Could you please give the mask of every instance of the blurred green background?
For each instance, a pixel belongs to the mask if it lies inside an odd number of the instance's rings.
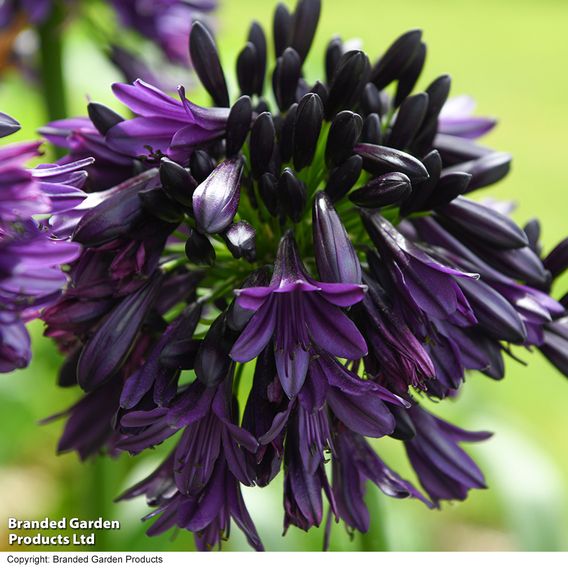
[[[471,94],[478,100],[478,113],[499,117],[499,127],[484,140],[488,145],[514,154],[512,175],[483,194],[519,203],[515,216],[520,223],[536,216],[543,221],[545,251],[568,233],[566,166],[566,134],[568,130],[568,77],[566,73],[568,4],[565,0],[407,0],[392,2],[373,0],[323,0],[322,19],[307,68],[308,79],[314,80],[323,74],[323,49],[331,35],[360,39],[371,57],[377,57],[399,34],[415,26],[423,29],[429,52],[420,86],[424,87],[436,76],[447,71],[453,78],[452,95]],[[341,525],[333,526],[332,550],[375,550],[383,547],[383,531],[390,550],[568,550],[568,383],[539,354],[522,353],[528,367],[509,360],[507,378],[498,383],[479,375],[470,375],[462,395],[455,401],[433,406],[435,412],[469,429],[487,429],[497,433],[490,441],[467,448],[485,471],[490,490],[472,492],[467,502],[444,505],[441,511],[429,511],[418,502],[390,500],[371,491],[374,520],[370,534],[349,538]],[[75,455],[55,456],[55,447],[63,423],[38,426],[37,421],[70,405],[80,395],[77,390],[55,388],[55,378],[60,358],[42,334],[41,325],[33,325],[34,362],[27,370],[0,377],[0,549],[7,550],[6,518],[104,517],[121,521],[122,531],[98,534],[98,550],[191,550],[194,542],[188,533],[149,539],[138,520],[147,510],[143,500],[114,505],[113,498],[152,469],[164,453],[164,447],[141,457],[80,463]],[[88,40],[86,30],[75,24],[68,31],[65,61],[72,115],[84,114],[87,97],[117,107],[108,85],[119,78]],[[245,497],[267,550],[321,550],[322,529],[306,534],[294,528],[282,539],[281,475],[267,489],[245,488]],[[219,14],[218,39],[226,72],[232,76],[236,57],[245,40],[249,20],[255,19],[271,30],[271,15],[276,3],[270,0],[224,0]],[[19,138],[33,138],[35,129],[44,122],[40,91],[8,72],[0,83],[0,109],[18,118],[24,126]],[[383,458],[404,476],[413,479],[400,444],[386,438],[375,445]],[[244,539],[236,527],[226,550],[248,550]],[[558,284],[557,298],[568,289],[568,278]],[[187,83],[191,74],[182,72],[178,82]]]

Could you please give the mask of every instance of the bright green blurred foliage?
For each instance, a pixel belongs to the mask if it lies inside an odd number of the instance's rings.
[[[416,26],[423,29],[428,48],[427,63],[419,87],[446,71],[453,76],[452,95],[469,93],[479,101],[478,113],[499,117],[499,126],[484,142],[514,155],[513,170],[507,180],[482,192],[500,199],[513,199],[520,205],[514,216],[520,223],[537,216],[544,227],[543,243],[547,251],[568,232],[568,192],[566,146],[568,127],[568,76],[566,72],[568,4],[565,0],[412,0],[393,2],[372,0],[323,0],[323,16],[307,68],[307,80],[314,80],[323,74],[323,49],[331,35],[360,39],[371,57],[377,56],[401,33]],[[390,500],[374,491],[369,496],[374,514],[371,533],[350,539],[340,524],[333,527],[332,550],[374,550],[382,548],[383,531],[391,550],[568,550],[568,383],[539,355],[518,351],[529,366],[507,361],[507,377],[500,384],[480,375],[471,375],[459,399],[432,406],[434,411],[465,428],[495,431],[494,438],[470,450],[487,475],[488,491],[473,491],[466,503],[446,504],[441,511],[429,511],[420,503]],[[137,519],[148,511],[142,500],[114,505],[113,498],[152,469],[165,451],[162,447],[146,456],[81,464],[74,455],[54,456],[62,422],[39,427],[37,420],[66,408],[80,393],[75,389],[57,389],[55,379],[60,359],[37,325],[33,325],[35,360],[29,369],[0,378],[0,549],[7,550],[5,517],[34,518],[69,516],[117,518],[123,524],[121,532],[99,534],[98,550],[192,550],[192,537],[186,533],[151,539],[144,536],[145,527]],[[85,30],[72,28],[67,44],[66,62],[72,114],[84,114],[86,96],[115,106],[108,84],[118,78],[85,37]],[[305,534],[294,528],[282,539],[282,475],[267,489],[245,489],[245,498],[268,550],[321,550],[322,529]],[[217,31],[223,62],[232,82],[235,59],[246,38],[248,22],[254,18],[271,30],[272,0],[224,0]],[[0,83],[0,109],[18,118],[24,127],[18,138],[30,138],[43,121],[41,94],[14,74],[6,74]],[[387,438],[375,444],[382,457],[404,476],[413,479],[400,444]],[[245,540],[236,528],[227,550],[247,550]],[[558,284],[557,296],[568,290],[568,278]],[[179,77],[181,84],[190,81],[188,72]]]

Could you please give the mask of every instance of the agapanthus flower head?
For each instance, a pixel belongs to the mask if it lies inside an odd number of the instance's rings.
[[[217,0],[193,0],[189,2],[185,0],[159,0],[150,2],[146,0],[109,0],[116,11],[120,22],[123,26],[134,30],[156,43],[171,61],[182,64],[188,64],[187,41],[189,36],[192,19],[201,18],[206,14],[215,10],[217,6]]]
[[[267,37],[258,22],[252,25],[236,63],[237,89],[231,89],[213,38],[202,23],[193,24],[189,47],[195,70],[212,101],[211,108],[195,105],[180,86],[177,99],[143,81],[113,86],[116,95],[135,115],[127,120],[95,102],[89,106],[90,121],[53,123],[45,133],[71,151],[58,168],[69,168],[71,160],[96,153],[93,179],[106,181],[82,203],[52,217],[50,225],[84,247],[67,272],[72,283],[44,315],[48,333],[68,356],[59,383],[80,385],[88,394],[70,410],[61,450],[76,449],[82,457],[98,451],[142,453],[181,432],[176,446],[156,472],[124,495],[128,498],[145,494],[157,519],[148,532],[155,535],[175,526],[192,531],[201,550],[221,543],[233,518],[255,550],[263,547],[242,499],[240,485],[267,485],[284,469],[284,525],[307,530],[322,523],[327,508],[331,520],[343,520],[349,529],[367,531],[370,519],[364,500],[367,479],[392,498],[414,497],[430,507],[452,499],[464,499],[471,489],[485,487],[484,476],[458,443],[485,440],[489,434],[466,432],[430,414],[426,400],[457,396],[469,371],[477,370],[496,380],[504,377],[504,355],[535,345],[566,374],[566,306],[550,297],[550,282],[568,266],[565,242],[542,261],[535,223],[521,230],[498,204],[471,199],[471,191],[494,183],[508,173],[511,157],[471,141],[492,128],[494,120],[472,116],[469,98],[447,103],[452,79],[440,75],[423,92],[413,93],[426,56],[420,29],[402,34],[378,60],[334,37],[325,49],[325,78],[312,82],[304,70],[322,9],[319,0],[300,0],[292,13],[282,4],[277,7],[273,24],[275,61],[269,62]],[[386,435],[402,442],[428,498],[388,467],[375,452]],[[98,421],[92,432],[79,432],[85,416]],[[242,422],[237,401],[246,400]]]
[[[40,155],[40,142],[9,144],[0,148],[0,364],[3,372],[27,366],[30,359],[29,337],[23,323],[38,316],[40,310],[55,301],[69,280],[60,267],[73,261],[80,255],[80,246],[76,243],[67,242],[54,238],[48,225],[38,217],[50,213],[63,213],[80,205],[86,196],[81,189],[86,179],[86,173],[81,169],[93,163],[92,158],[60,165],[47,164],[33,169],[26,168],[26,162]],[[0,114],[0,137],[8,136],[19,129],[19,123],[7,115]]]
[[[152,79],[165,83],[169,80],[163,70],[154,71],[148,61],[130,48],[121,36],[131,33],[137,34],[139,40],[145,40],[154,44],[161,55],[161,64],[189,65],[191,61],[187,48],[187,44],[193,22],[198,20],[212,23],[212,14],[218,7],[218,0],[158,0],[154,1],[142,0],[108,0],[112,22],[106,21],[106,29],[97,29],[99,24],[89,13],[89,3],[81,0],[3,0],[0,6],[0,29],[9,31],[5,38],[7,52],[16,47],[10,43],[15,42],[20,32],[30,27],[35,28],[53,22],[59,27],[75,18],[84,18],[97,33],[93,34],[99,43],[104,39],[102,48],[112,62],[126,77]],[[112,39],[109,30],[112,23],[119,29]]]

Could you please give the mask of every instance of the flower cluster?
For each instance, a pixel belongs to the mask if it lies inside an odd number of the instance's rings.
[[[106,0],[115,15],[122,30],[128,30],[155,44],[168,62],[185,65],[190,63],[187,51],[187,44],[192,21],[197,18],[202,19],[217,8],[218,0]],[[53,14],[62,8],[75,15],[82,16],[82,11],[89,11],[88,1],[80,0],[4,0],[0,6],[0,30],[5,30],[5,38],[6,44],[14,43],[15,47],[19,33],[29,25],[36,27],[46,23]],[[97,35],[108,37],[109,43],[104,49],[108,52],[111,60],[129,80],[142,77],[158,80],[146,61],[142,59],[128,47],[127,43],[120,41],[117,37],[111,38],[108,29],[108,21],[103,29],[96,29]],[[87,15],[86,20],[92,25],[97,25],[97,19]],[[17,58],[17,53],[9,56]]]
[[[177,526],[193,532],[199,549],[211,549],[229,534],[231,519],[243,530],[255,550],[263,547],[243,500],[240,486],[265,486],[284,470],[284,525],[307,530],[322,523],[326,501],[331,519],[342,520],[348,528],[366,532],[370,521],[364,498],[367,479],[392,498],[415,498],[434,508],[444,500],[464,500],[471,489],[485,487],[484,476],[460,444],[487,439],[488,432],[467,432],[429,413],[420,399],[455,397],[468,371],[477,370],[496,380],[504,377],[504,359],[515,347],[538,347],[563,373],[568,373],[568,303],[549,296],[552,281],[568,267],[568,240],[542,260],[537,222],[520,229],[498,203],[473,201],[468,194],[501,180],[509,171],[511,156],[481,146],[474,140],[494,127],[494,120],[474,116],[470,98],[448,99],[451,77],[439,76],[423,92],[413,93],[427,53],[419,30],[400,36],[376,62],[335,38],[326,46],[324,79],[311,83],[303,71],[320,15],[320,0],[300,0],[292,14],[281,3],[273,19],[275,64],[269,69],[267,39],[260,25],[253,23],[235,65],[240,97],[231,98],[214,40],[202,23],[193,23],[189,47],[195,71],[215,104],[210,109],[193,104],[180,86],[177,99],[142,80],[113,86],[114,93],[135,115],[127,120],[99,103],[89,103],[89,117],[50,124],[43,133],[70,153],[61,165],[93,155],[88,198],[72,210],[55,212],[49,223],[57,237],[82,245],[82,254],[69,268],[70,287],[42,315],[50,335],[67,356],[58,381],[63,386],[79,385],[87,394],[69,410],[59,451],[77,451],[83,459],[100,451],[140,453],[163,443],[172,448],[157,470],[121,497],[145,496],[153,510],[149,535]],[[389,436],[402,442],[425,494],[386,466],[368,439]]]
[[[78,206],[86,196],[81,189],[88,176],[83,168],[94,162],[92,158],[60,165],[46,165],[33,169],[27,169],[24,163],[40,154],[41,141],[6,145],[0,149],[0,372],[7,372],[27,366],[31,357],[29,337],[25,327],[25,322],[37,317],[41,309],[57,300],[68,279],[60,267],[75,260],[80,256],[80,244],[54,239],[47,223],[34,220],[34,216],[65,212]],[[6,114],[0,113],[0,137],[6,137],[20,129],[19,123]]]

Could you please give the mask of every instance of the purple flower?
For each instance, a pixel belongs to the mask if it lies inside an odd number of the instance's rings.
[[[30,359],[29,338],[23,324],[39,315],[39,310],[54,302],[67,282],[67,276],[61,271],[61,266],[74,261],[80,253],[80,245],[54,239],[43,222],[34,220],[31,216],[53,212],[65,212],[79,205],[86,196],[81,189],[87,174],[81,169],[91,164],[91,159],[74,162],[61,166],[48,164],[32,169],[26,169],[25,165],[28,160],[39,155],[40,142],[10,144],[0,149],[0,301],[1,305],[0,318],[2,325],[0,349],[3,372],[26,366]],[[6,115],[2,115],[2,135],[6,136],[20,128],[17,122]]]
[[[206,486],[195,496],[183,494],[176,490],[175,479],[175,456],[171,454],[160,467],[148,477],[121,495],[120,499],[130,499],[140,495],[145,495],[149,505],[157,507],[155,511],[146,516],[144,520],[157,517],[157,521],[148,530],[147,534],[151,536],[159,535],[175,526],[194,532],[196,545],[199,551],[207,551],[219,546],[229,537],[231,520],[233,520],[245,534],[248,542],[255,550],[262,551],[263,547],[258,534],[244,502],[238,482],[229,470],[223,460],[218,461]]]
[[[26,367],[31,358],[31,350],[30,339],[24,324],[18,317],[6,312],[0,312],[0,373],[5,373],[17,369]]]
[[[360,328],[368,339],[371,352],[367,358],[366,365],[370,373],[375,376],[381,374],[382,382],[398,393],[405,394],[409,386],[424,387],[426,380],[436,375],[434,365],[424,345],[413,333],[404,320],[404,317],[389,305],[386,292],[378,282],[366,276],[364,281],[368,286],[368,292],[362,303],[361,308],[357,310],[356,321],[360,323]]]
[[[357,359],[365,355],[367,351],[365,340],[352,322],[341,309],[359,302],[364,297],[364,287],[360,285],[316,282],[308,275],[299,257],[293,235],[288,232],[280,242],[273,275],[269,286],[235,290],[240,306],[256,312],[232,348],[231,357],[236,361],[244,362],[256,358],[273,336],[277,370],[283,387],[290,399],[297,394],[304,383],[310,358],[310,346],[314,345],[326,352],[341,358]]]
[[[133,175],[134,171],[134,159],[111,150],[107,145],[104,138],[94,126],[90,119],[85,117],[77,118],[65,119],[52,122],[40,129],[39,133],[56,146],[67,149],[70,153],[59,163],[64,164],[86,158],[95,158],[95,163],[86,169],[89,175],[88,186],[91,191],[100,191],[117,185]]]
[[[112,425],[114,417],[118,409],[118,396],[120,392],[120,384],[116,382],[107,384],[102,388],[84,396],[75,404],[67,410],[61,413],[43,420],[44,424],[63,417],[68,417],[57,448],[58,453],[64,453],[75,450],[83,461],[105,449],[112,449],[119,437]]]
[[[16,16],[21,9],[24,12],[31,23],[38,24],[44,21],[48,16],[52,7],[52,0],[6,0],[0,7],[0,23],[3,27],[8,24],[12,18]]]
[[[333,358],[322,353],[312,358],[307,378],[296,399],[289,401],[287,408],[276,414],[269,430],[258,439],[264,445],[273,442],[287,425],[288,418],[292,413],[296,415],[300,425],[298,435],[298,444],[301,460],[306,470],[313,473],[324,460],[324,450],[332,448],[328,410],[353,431],[365,436],[378,438],[393,433],[395,426],[395,421],[386,403],[396,406],[407,406],[408,404],[385,388],[372,381],[362,379]]]
[[[475,139],[480,137],[492,130],[496,125],[497,121],[492,118],[473,116],[476,104],[473,98],[466,95],[462,95],[450,99],[446,102],[441,111],[438,120],[438,131],[441,133],[469,139]]]
[[[258,439],[270,432],[274,421],[277,416],[285,418],[277,422],[279,431],[272,434],[269,441],[265,439],[259,446],[255,454],[249,457],[255,473],[256,484],[262,487],[268,485],[280,470],[284,453],[285,419],[289,414],[289,401],[283,392],[277,374],[272,346],[268,345],[258,357],[255,369],[252,387],[248,397],[243,416],[243,427]]]
[[[213,11],[217,6],[216,0],[200,0],[188,2],[184,0],[159,0],[151,2],[144,0],[111,0],[121,23],[124,27],[131,28],[159,45],[169,59],[173,62],[186,65],[189,61],[187,48],[192,20],[197,16],[203,17],[203,13]]]
[[[124,438],[119,444],[119,448],[135,453],[162,442],[182,428],[185,428],[175,451],[175,478],[178,489],[182,494],[197,495],[208,483],[219,460],[226,460],[230,470],[241,483],[252,485],[252,480],[244,451],[255,452],[259,444],[252,435],[232,422],[231,413],[232,398],[229,390],[232,383],[232,375],[227,380],[215,387],[206,387],[197,380],[174,400],[170,409],[158,407],[148,411],[134,411],[126,413],[120,422],[123,428],[135,428],[134,433]]]
[[[438,418],[417,405],[406,411],[414,427],[416,434],[413,438],[405,442],[406,449],[409,459],[419,478],[421,483],[434,503],[438,506],[440,501],[453,499],[464,500],[469,490],[475,488],[482,489],[486,487],[483,475],[471,458],[459,447],[458,442],[471,442],[487,440],[493,434],[486,432],[468,432],[450,424]]]
[[[323,512],[322,489],[330,502],[330,509],[335,512],[335,503],[322,461],[318,462],[315,472],[310,472],[305,468],[299,444],[300,427],[299,418],[291,419],[288,433],[285,456],[284,495],[284,531],[292,524],[305,531],[314,526],[319,526],[322,520]]]
[[[559,303],[549,294],[553,283],[568,265],[565,241],[542,260],[537,222],[520,229],[510,218],[507,204],[471,201],[462,196],[500,180],[509,172],[511,157],[471,141],[494,124],[471,116],[470,100],[447,104],[452,79],[446,74],[434,79],[422,93],[414,92],[427,52],[419,29],[403,34],[376,61],[333,38],[326,48],[326,78],[311,84],[304,66],[320,18],[321,0],[299,0],[293,13],[280,4],[273,19],[275,62],[268,64],[269,40],[255,21],[236,60],[236,82],[229,81],[216,43],[203,23],[193,21],[189,49],[195,71],[215,107],[203,109],[187,100],[182,87],[176,100],[143,80],[113,88],[135,117],[127,121],[100,103],[88,103],[88,118],[54,122],[42,132],[68,153],[57,165],[26,169],[24,160],[37,156],[38,144],[19,145],[0,151],[0,339],[0,367],[7,370],[25,364],[30,348],[22,323],[41,311],[49,336],[67,357],[57,380],[60,386],[76,385],[89,393],[71,409],[60,447],[87,456],[99,451],[139,454],[164,443],[175,445],[157,471],[125,494],[125,498],[145,494],[157,520],[147,534],[159,534],[173,527],[193,531],[199,550],[221,545],[234,519],[255,549],[263,548],[240,493],[242,485],[268,485],[283,468],[284,525],[305,529],[322,524],[325,498],[329,504],[326,543],[333,518],[344,520],[348,531],[368,529],[370,521],[363,495],[368,480],[389,496],[429,500],[377,456],[366,438],[389,437],[404,445],[417,476],[434,506],[447,499],[465,499],[470,489],[485,487],[483,474],[459,444],[489,437],[456,428],[417,405],[414,398],[457,398],[470,371],[477,370],[494,379],[503,379],[506,355],[516,358],[518,349],[536,347],[567,375],[566,297]],[[180,0],[133,1],[117,4],[124,22],[162,43],[173,57],[187,57],[186,42],[169,43],[191,19],[177,17]],[[0,136],[18,128],[12,118],[0,114]],[[241,96],[235,102],[226,86],[235,83]],[[266,93],[268,68],[272,72],[272,94]],[[241,423],[239,401],[247,400]],[[197,5],[185,1],[186,14]]]
[[[564,316],[556,320],[545,325],[543,335],[543,340],[539,347],[544,356],[564,375],[568,375],[568,316]]]
[[[410,497],[418,499],[431,508],[431,503],[409,482],[403,479],[386,465],[373,450],[363,437],[339,425],[337,435],[335,439],[335,455],[332,461],[333,471],[332,491],[335,499],[337,516],[353,529],[363,532],[367,532],[370,524],[369,512],[365,503],[366,480],[370,480],[386,495],[397,499]]]
[[[178,90],[180,101],[173,99],[155,87],[137,79],[132,85],[122,84],[113,84],[114,95],[138,116],[115,125],[107,132],[106,139],[108,146],[122,154],[133,157],[146,156],[156,158],[164,155],[186,163],[192,151],[196,146],[218,139],[224,134],[229,109],[216,108],[208,109],[191,103],[185,96],[185,91],[181,86]]]
[[[122,300],[118,306],[111,312],[97,331],[84,346],[79,359],[77,369],[78,382],[84,390],[90,391],[111,379],[120,368],[131,350],[134,342],[147,314],[154,304],[160,285],[160,275],[156,274],[139,290]]]
[[[475,274],[468,274],[437,262],[415,244],[406,238],[388,221],[379,214],[362,212],[364,223],[370,236],[387,265],[392,281],[398,286],[400,295],[409,306],[432,317],[454,321],[469,325],[476,322],[475,315],[454,278],[467,279],[477,278]]]

